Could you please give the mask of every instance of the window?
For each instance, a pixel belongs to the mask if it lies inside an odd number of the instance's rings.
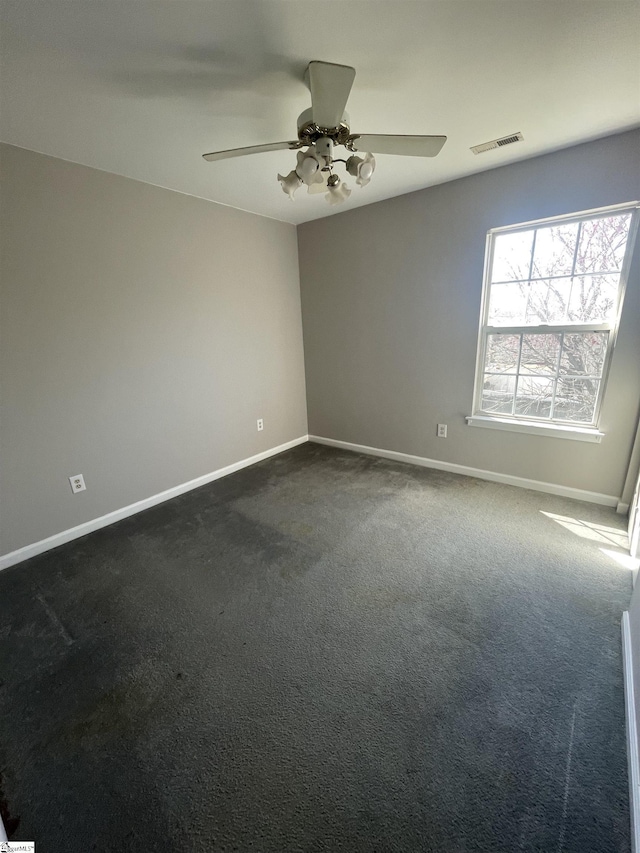
[[[484,291],[473,416],[468,419],[471,424],[518,429],[518,425],[532,427],[556,427],[554,434],[575,437],[567,433],[595,433],[622,302],[638,205],[634,204],[493,230],[488,234]]]

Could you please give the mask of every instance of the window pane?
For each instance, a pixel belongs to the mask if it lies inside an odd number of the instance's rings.
[[[555,375],[558,367],[558,359],[560,348],[560,334],[523,334],[522,351],[520,366],[520,373],[524,374],[547,375]]]
[[[579,223],[562,224],[537,229],[533,265],[533,276],[538,277],[570,275],[572,271]]]
[[[515,373],[517,368],[520,340],[520,335],[488,335],[485,363],[485,371],[504,373]]]
[[[586,425],[594,424],[595,406],[604,390],[604,371],[621,303],[621,270],[629,254],[629,234],[637,215],[631,204],[614,211],[572,215],[573,221],[561,217],[534,225],[530,223],[490,233],[488,246],[490,254],[484,286],[485,324],[481,333],[484,343],[484,363],[478,363],[479,411],[512,418],[548,420]]]
[[[616,313],[619,283],[619,275],[607,276],[580,276],[574,278],[568,310],[568,318],[570,322],[591,323],[597,323],[613,321]]]
[[[485,374],[484,378],[481,407],[482,411],[491,413],[512,414],[516,377],[512,376]]]
[[[562,377],[558,379],[553,415],[554,419],[568,420],[583,423],[593,423],[596,402],[600,380],[581,379]]]
[[[530,264],[534,230],[524,231],[497,235],[494,240],[494,249],[491,281],[510,281],[529,278]]]
[[[551,407],[553,395],[553,380],[538,376],[521,376],[518,380],[515,408],[515,414],[518,415],[539,418],[549,418],[551,414]]]
[[[529,286],[529,297],[526,307],[525,324],[536,325],[544,323],[548,324],[565,322],[571,293],[571,277],[547,281],[534,281]]]
[[[527,297],[530,285],[523,283],[492,284],[490,292],[489,324],[494,326],[507,325],[523,325],[527,303]]]
[[[624,256],[631,217],[630,213],[618,216],[613,216],[583,221],[576,260],[576,273],[620,270]]]
[[[565,333],[563,343],[560,364],[560,374],[602,376],[603,367],[608,337],[608,332],[582,332],[580,333]]]

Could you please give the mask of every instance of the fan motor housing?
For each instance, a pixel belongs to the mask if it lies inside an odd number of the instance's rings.
[[[321,137],[329,137],[335,145],[347,145],[350,135],[350,129],[348,123],[349,119],[348,114],[344,112],[342,120],[337,127],[329,128],[322,128],[312,121],[312,110],[307,108],[298,118],[297,124],[298,130],[298,139],[302,145],[310,145],[316,142]]]

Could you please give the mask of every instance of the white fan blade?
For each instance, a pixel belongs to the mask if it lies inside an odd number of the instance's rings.
[[[317,61],[311,61],[308,66],[306,75],[312,101],[312,116],[313,122],[322,128],[330,128],[337,127],[342,119],[355,76],[355,69],[349,66]]]
[[[293,141],[287,142],[283,142],[271,143],[262,145],[226,150],[204,154],[203,158],[208,161],[213,161],[237,157],[246,155],[286,149],[296,149],[300,147],[299,141]]]
[[[327,175],[323,174],[323,181],[319,183],[315,183],[308,186],[308,194],[317,194],[326,193],[328,190],[327,183],[327,179],[329,176],[328,172]]]
[[[446,141],[447,136],[396,135],[373,135],[354,135],[350,137],[355,151],[364,151],[379,154],[386,154],[427,157],[432,157],[438,154]]]

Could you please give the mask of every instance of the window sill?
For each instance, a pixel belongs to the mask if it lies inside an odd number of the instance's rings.
[[[495,429],[536,435],[595,443],[600,443],[605,434],[593,427],[583,427],[554,424],[548,424],[531,421],[516,421],[512,419],[492,417],[481,415],[466,416],[467,425],[471,426]]]

